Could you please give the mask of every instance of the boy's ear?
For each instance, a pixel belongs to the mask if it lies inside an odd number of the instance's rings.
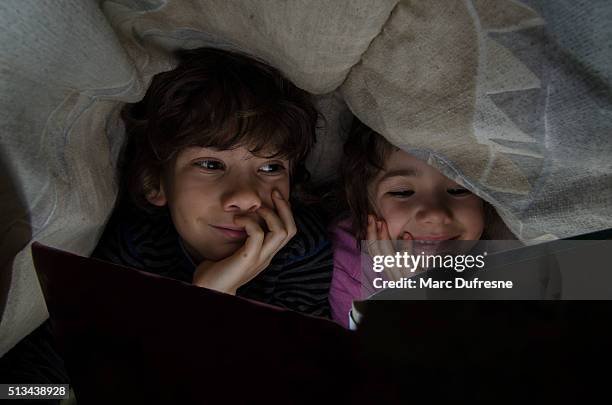
[[[146,197],[147,201],[153,205],[161,207],[167,204],[167,200],[163,184],[160,180],[158,188],[154,188],[147,192]]]

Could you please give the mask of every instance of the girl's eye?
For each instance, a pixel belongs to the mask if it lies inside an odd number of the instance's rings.
[[[388,194],[394,197],[399,198],[407,198],[413,195],[415,191],[411,190],[399,190],[397,191],[392,191],[388,192]]]
[[[282,164],[276,163],[271,163],[263,165],[258,170],[266,174],[275,174],[283,171],[285,168]]]
[[[195,162],[196,163],[194,164],[203,169],[211,171],[222,170],[226,167],[224,165],[222,162],[215,160],[202,160]]]
[[[463,196],[471,194],[472,193],[468,190],[464,188],[454,188],[446,190],[448,193],[453,196]]]

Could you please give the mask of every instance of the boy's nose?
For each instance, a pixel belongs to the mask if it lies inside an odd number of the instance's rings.
[[[237,184],[235,188],[234,186],[226,195],[223,202],[224,209],[227,211],[253,212],[261,206],[262,201],[256,189],[248,184]]]

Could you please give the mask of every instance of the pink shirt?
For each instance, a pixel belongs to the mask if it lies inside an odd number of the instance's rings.
[[[349,218],[340,222],[335,226],[330,229],[330,233],[333,247],[334,255],[333,261],[334,267],[329,296],[332,318],[338,323],[348,328],[349,322],[349,313],[352,307],[352,301],[364,299],[372,293],[368,287],[372,283],[367,283],[362,271],[362,255],[357,246],[355,237],[351,234],[351,222]]]

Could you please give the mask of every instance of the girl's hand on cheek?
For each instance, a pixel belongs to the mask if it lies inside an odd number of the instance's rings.
[[[255,212],[263,218],[269,231],[265,232],[254,218],[243,216],[235,217],[234,223],[239,226],[244,226],[247,236],[244,245],[232,255],[222,260],[216,262],[204,260],[196,269],[193,280],[193,284],[223,292],[235,294],[237,289],[255,277],[269,265],[272,259],[293,237],[297,231],[296,225],[289,204],[278,191],[274,191],[271,196],[277,211],[262,206]]]
[[[389,234],[388,226],[385,220],[376,218],[376,216],[368,214],[367,239],[367,248],[369,256],[391,256],[395,257],[398,252],[403,256],[404,251],[411,256],[413,252],[412,235],[406,231],[396,243]],[[388,280],[398,280],[404,277],[411,277],[414,273],[403,267],[399,267],[393,266],[389,267],[385,266],[384,272]]]

